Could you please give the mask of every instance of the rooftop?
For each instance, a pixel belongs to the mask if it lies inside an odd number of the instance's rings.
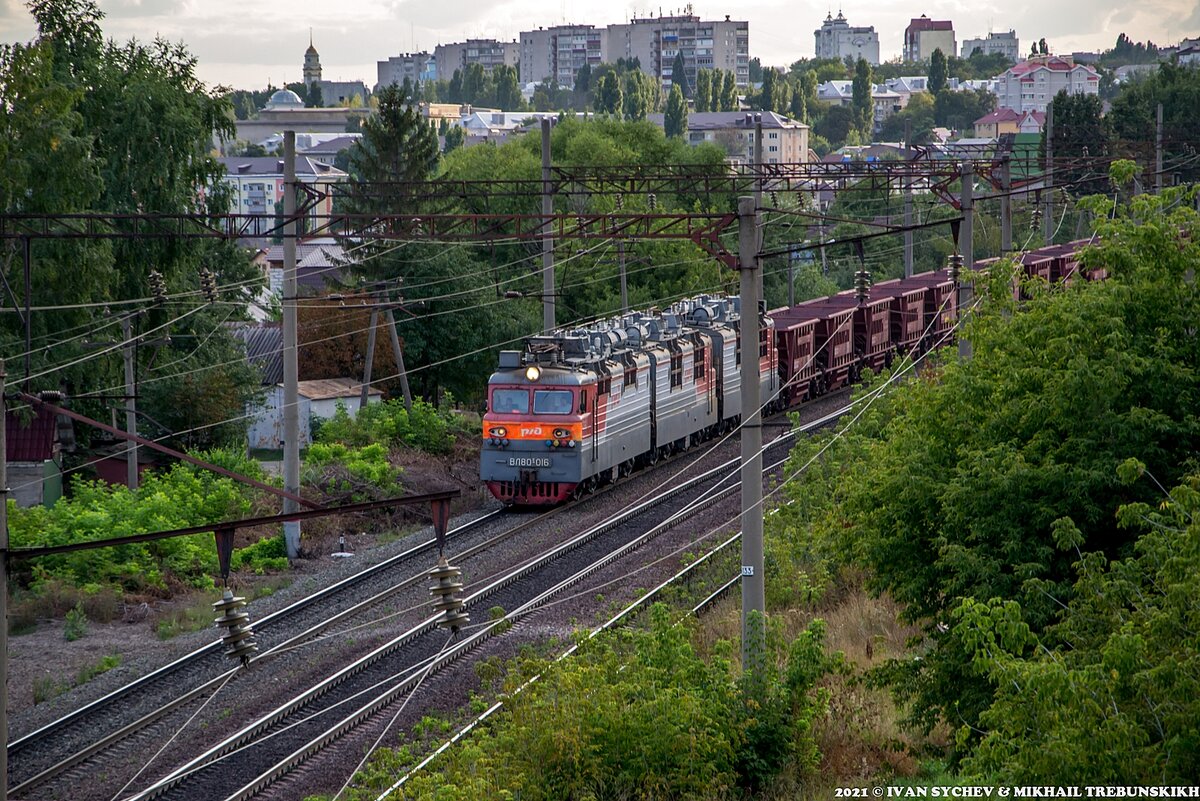
[[[221,157],[217,160],[224,165],[230,176],[261,175],[282,176],[284,172],[284,159],[275,156],[263,157],[250,157],[236,156],[234,157]],[[301,176],[311,175],[339,178],[345,177],[346,173],[327,164],[303,155],[297,155],[295,162],[296,175]]]

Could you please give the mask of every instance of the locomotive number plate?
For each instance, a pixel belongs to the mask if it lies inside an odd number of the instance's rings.
[[[507,464],[511,467],[524,467],[549,468],[552,460],[548,457],[509,457]]]

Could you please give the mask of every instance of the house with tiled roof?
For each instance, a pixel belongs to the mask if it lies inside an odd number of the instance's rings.
[[[1000,108],[974,121],[974,137],[979,138],[997,138],[1004,134],[1029,133],[1040,133],[1045,121],[1045,113],[1040,111],[1019,112],[1009,108]]]
[[[686,136],[688,143],[694,146],[704,142],[712,142],[724,147],[731,163],[747,163],[753,160],[754,135],[757,121],[760,116],[763,130],[763,163],[804,163],[808,157],[809,126],[775,112],[731,112],[698,112],[689,114],[687,120],[688,129]],[[665,125],[663,112],[646,115],[648,121],[660,127]]]
[[[1070,56],[1048,55],[1037,55],[1015,65],[996,78],[996,90],[999,107],[1021,112],[1030,111],[1045,112],[1049,104],[1059,92],[1065,91],[1073,95],[1099,95],[1099,75],[1092,67],[1075,63]]]

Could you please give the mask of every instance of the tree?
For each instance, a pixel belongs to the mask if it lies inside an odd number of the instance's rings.
[[[690,98],[692,93],[688,83],[686,72],[686,66],[682,51],[682,49],[676,53],[672,66],[672,74],[671,81],[673,86],[678,85],[683,93],[685,98]]]
[[[905,133],[905,122],[909,123],[912,144],[923,144],[929,141],[932,129],[936,124],[936,100],[926,92],[919,92],[912,95],[907,106],[886,119],[881,126],[880,136],[883,141],[903,141]]]
[[[515,68],[507,65],[499,65],[493,71],[493,77],[495,84],[496,105],[503,110],[518,111],[522,109],[524,105],[519,85],[517,72]]]
[[[620,79],[615,71],[605,72],[598,82],[594,102],[594,106],[597,113],[617,116],[622,113],[623,103]]]
[[[849,106],[831,106],[813,126],[814,132],[824,138],[835,148],[842,146],[846,141],[850,133],[855,127],[855,116],[853,111]]]
[[[773,68],[766,68],[763,73],[763,77],[761,89],[756,102],[757,107],[764,111],[775,111],[778,99],[776,86],[778,79],[778,72]]]
[[[929,92],[935,95],[940,91],[946,88],[948,75],[946,56],[939,47],[931,54],[927,86]]]
[[[584,98],[591,92],[591,66],[585,63],[576,73],[574,85],[574,91],[578,98]]]
[[[308,87],[308,94],[306,102],[306,107],[313,108],[322,108],[324,105],[323,94],[320,84],[313,82]]]
[[[652,80],[638,69],[634,69],[625,75],[622,96],[622,108],[625,119],[636,121],[645,119],[648,112],[656,110],[658,94]]]
[[[1107,587],[1097,581],[1107,565],[1145,551],[1132,524],[1156,520],[1118,510],[1129,505],[1146,514],[1164,503],[1158,488],[1185,482],[1200,435],[1189,400],[1200,387],[1200,355],[1189,332],[1200,317],[1200,296],[1177,289],[1200,263],[1200,217],[1171,189],[1161,198],[1140,196],[1136,208],[1124,210],[1100,195],[1087,201],[1098,224],[1098,248],[1084,252],[1084,264],[1109,270],[1106,283],[1079,282],[1054,292],[1028,287],[1032,297],[1018,312],[1012,299],[1011,269],[1001,264],[986,282],[986,299],[967,330],[975,352],[971,360],[942,365],[936,380],[915,382],[858,424],[841,452],[825,452],[828,465],[790,489],[806,501],[795,525],[809,532],[788,547],[831,555],[830,571],[845,561],[870,571],[872,588],[889,594],[921,628],[920,659],[894,659],[877,678],[888,678],[924,727],[943,721],[957,729],[956,752],[967,755],[996,726],[993,756],[1005,762],[1019,749],[1045,766],[1066,755],[1065,746],[1091,747],[1059,736],[1103,738],[1123,781],[1136,781],[1143,771],[1119,769],[1148,744],[1160,742],[1155,781],[1194,769],[1195,751],[1177,761],[1167,719],[1181,708],[1144,702],[1182,677],[1181,691],[1196,680],[1194,661],[1167,660],[1157,672],[1150,660],[1165,640],[1174,640],[1174,654],[1195,660],[1194,634],[1171,628],[1157,593],[1166,590],[1180,603],[1191,603],[1196,594],[1179,583],[1195,556],[1195,543],[1172,529],[1174,557],[1116,569]],[[1126,484],[1118,467],[1134,453],[1154,480]],[[1176,578],[1146,596],[1136,591],[1160,565]],[[985,660],[1009,661],[1004,655],[1045,666],[1039,676],[1012,663],[995,673]],[[1163,725],[1146,741],[1128,726],[1130,717]],[[1069,783],[1087,754],[1076,754],[1055,780]],[[1138,614],[1168,625],[1151,641]],[[794,456],[801,465],[825,443],[805,443]],[[1111,679],[1118,692],[1111,697],[1090,690]],[[1003,742],[1017,728],[1033,743]],[[1071,687],[1069,670],[1078,665],[1084,684]],[[1077,710],[1061,705],[1071,697],[1082,706]],[[1047,342],[1071,343],[1069,348],[1045,348]],[[1144,658],[1129,659],[1141,647]]]
[[[1040,54],[1044,55],[1048,55],[1048,46],[1045,38],[1041,38],[1038,43]]]
[[[231,205],[221,166],[212,155],[214,140],[234,141],[233,108],[227,96],[204,85],[195,75],[195,58],[182,46],[158,40],[149,43],[106,41],[100,26],[103,15],[92,0],[40,0],[29,5],[39,28],[37,37],[30,45],[0,45],[0,160],[6,166],[0,179],[0,214],[93,212],[166,214],[227,213]],[[31,321],[32,336],[58,342],[63,330],[98,330],[113,323],[102,318],[100,304],[146,298],[149,271],[161,272],[171,295],[195,290],[201,265],[214,271],[219,285],[254,281],[255,272],[233,244],[213,241],[148,239],[103,241],[32,241],[32,304],[68,307],[37,313]],[[156,373],[149,375],[150,347],[139,350],[138,370],[148,391],[144,409],[151,417],[168,416],[170,404],[187,404],[186,394],[169,392],[148,396],[152,386],[179,386],[175,378],[188,371],[222,389],[204,408],[221,417],[204,416],[203,425],[241,416],[257,385],[244,361],[228,359],[234,347],[217,311],[172,306],[146,309],[135,325],[142,330],[160,327],[175,339],[158,354]],[[31,356],[34,370],[76,361],[72,367],[54,370],[47,382],[71,386],[77,396],[121,384],[120,360],[83,349],[81,341],[70,338]],[[21,283],[21,253],[13,239],[0,246],[0,267],[10,285]],[[23,334],[13,314],[0,321],[0,348],[23,353]],[[212,428],[214,438],[235,437],[245,424]],[[97,417],[106,414],[102,405],[81,398],[80,409]],[[246,297],[232,290],[226,297],[234,305]]]
[[[1179,166],[1171,169],[1179,174],[1182,181],[1194,181],[1200,178],[1200,168],[1185,157],[1188,142],[1192,140],[1194,132],[1200,130],[1200,81],[1195,68],[1165,62],[1157,70],[1132,81],[1121,84],[1119,92],[1112,102],[1112,107],[1106,118],[1116,139],[1134,142],[1153,142],[1155,137],[1157,106],[1161,103],[1163,107],[1164,137],[1164,160],[1171,161],[1173,156]]]
[[[855,76],[852,86],[852,106],[855,116],[855,125],[864,137],[869,137],[873,129],[874,115],[874,106],[872,96],[871,67],[865,59],[859,57],[855,69]]]
[[[760,57],[752,57],[749,62],[749,73],[748,77],[751,84],[763,81],[763,69]]]
[[[444,143],[443,153],[449,154],[456,149],[463,146],[465,139],[465,130],[461,125],[457,125],[448,128],[444,135]]]
[[[686,101],[681,90],[677,85],[673,85],[668,100],[664,117],[664,127],[666,134],[669,138],[676,138],[683,137],[687,131],[687,118],[688,114]]]
[[[959,91],[944,89],[935,96],[935,121],[937,125],[961,132],[970,130],[976,120],[994,110],[996,103],[996,96],[987,90]]]
[[[725,71],[724,78],[722,83],[721,98],[721,111],[733,111],[737,110],[738,104],[736,78],[733,71]]]
[[[375,183],[417,181],[426,179],[436,167],[439,159],[437,136],[401,89],[394,84],[379,90],[379,110],[363,122],[362,136],[350,147],[348,172],[353,183]],[[410,198],[395,190],[374,193],[371,201],[353,201],[349,210],[361,213],[394,213],[412,211]]]
[[[462,73],[459,69],[455,69],[448,84],[446,98],[448,103],[460,104],[464,103],[463,88],[463,77]]]
[[[712,78],[712,74],[708,69],[702,68],[697,70],[695,95],[694,100],[694,110],[697,112],[706,112],[710,110],[710,105]]]
[[[1110,151],[1110,136],[1108,121],[1104,116],[1102,101],[1095,95],[1071,95],[1063,91],[1054,98],[1051,105],[1053,110],[1053,142],[1055,159],[1082,159],[1085,153],[1093,158],[1106,156]],[[1067,165],[1056,169],[1055,184],[1068,187],[1068,191],[1079,196],[1106,191],[1108,182],[1094,176],[1091,170],[1084,167]],[[1043,131],[1041,153],[1045,154],[1045,131]]]
[[[479,104],[485,102],[489,97],[493,97],[495,89],[490,76],[486,73],[482,65],[478,63],[470,63],[464,68],[462,76],[462,102],[468,104]]]

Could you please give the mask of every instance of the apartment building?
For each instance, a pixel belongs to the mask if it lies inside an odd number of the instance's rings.
[[[903,59],[908,62],[924,62],[929,60],[934,50],[939,49],[948,57],[958,52],[952,22],[948,20],[931,20],[925,14],[920,17],[912,19],[904,34]]]
[[[595,28],[591,25],[562,25],[520,32],[520,80],[521,84],[538,83],[551,78],[560,86],[573,86],[576,74],[585,65],[595,67],[607,59],[608,28]]]
[[[965,59],[970,57],[977,48],[984,55],[1000,54],[1011,61],[1015,62],[1021,59],[1020,43],[1015,31],[1010,29],[1008,32],[1002,33],[989,32],[985,38],[976,38],[964,40],[961,51],[961,57]]]
[[[856,61],[861,57],[872,65],[879,65],[879,38],[873,26],[865,27],[852,27],[839,9],[836,19],[829,13],[821,28],[814,31],[815,43],[815,57],[820,58],[831,58],[841,60],[849,57]]]
[[[425,52],[391,56],[385,61],[377,61],[377,83],[375,91],[392,84],[401,85],[407,80],[414,84],[438,80],[436,61],[432,54]]]
[[[503,42],[493,39],[468,39],[467,41],[436,46],[434,53],[437,79],[442,80],[450,80],[455,70],[463,70],[467,65],[479,63],[488,74],[496,67],[501,65],[516,67],[520,58],[520,44],[516,42]]]
[[[697,145],[703,142],[712,142],[724,147],[731,163],[752,163],[754,159],[754,140],[757,112],[702,112],[689,114],[687,137],[689,144]],[[761,112],[763,135],[763,163],[802,163],[808,160],[809,126],[774,112]],[[664,113],[648,114],[648,120],[660,127],[664,125]]]
[[[1019,112],[1032,111],[1045,111],[1048,105],[1059,92],[1065,91],[1071,94],[1099,95],[1099,75],[1092,67],[1074,63],[1070,56],[1047,55],[1032,56],[1015,65],[996,78],[996,91],[999,107],[1011,109]]]
[[[727,14],[723,21],[703,21],[698,15],[688,14],[633,19],[628,23],[608,25],[608,46],[607,61],[615,61],[619,58],[637,59],[643,72],[659,77],[665,90],[672,85],[672,71],[676,55],[682,52],[688,86],[694,86],[697,69],[718,69],[733,72],[738,87],[749,86],[749,22],[733,21]]]

